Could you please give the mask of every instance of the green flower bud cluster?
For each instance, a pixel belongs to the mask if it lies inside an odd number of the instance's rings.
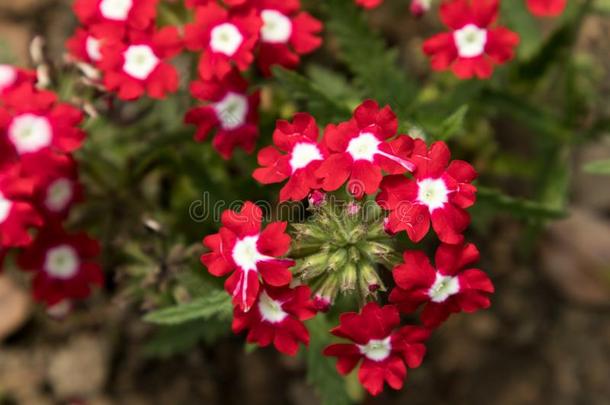
[[[295,275],[311,287],[315,294],[332,301],[340,294],[353,295],[363,303],[376,297],[377,291],[384,291],[385,287],[379,273],[382,267],[391,268],[400,259],[392,246],[391,237],[384,231],[382,210],[373,201],[351,202],[345,203],[326,203],[312,209],[312,216],[303,223],[293,225],[293,242],[290,257],[297,261],[293,269]]]

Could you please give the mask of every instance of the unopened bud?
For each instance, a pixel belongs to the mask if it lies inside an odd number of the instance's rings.
[[[347,250],[342,248],[333,252],[330,256],[327,264],[330,269],[335,270],[339,269],[344,265],[348,257]]]
[[[323,192],[319,190],[314,190],[309,196],[308,201],[310,206],[313,207],[318,207],[322,205],[326,200],[326,193]]]
[[[358,284],[361,296],[365,298],[379,290],[384,290],[385,288],[374,265],[367,261],[363,261],[358,265],[359,275]]]
[[[358,273],[356,265],[350,261],[345,265],[340,274],[340,289],[344,292],[348,291],[355,290],[358,277]]]
[[[422,16],[430,9],[431,5],[431,0],[412,0],[411,2],[410,9],[411,13],[413,16],[418,18]]]
[[[319,294],[316,294],[313,299],[313,304],[315,309],[320,312],[327,312],[330,308],[332,303],[330,297],[323,296]]]
[[[352,216],[356,215],[360,211],[360,207],[357,203],[353,202],[349,202],[346,207],[346,212],[347,214]]]

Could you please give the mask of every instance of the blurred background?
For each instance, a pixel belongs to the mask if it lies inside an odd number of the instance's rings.
[[[377,398],[361,398],[367,404],[505,404],[610,405],[610,176],[590,173],[582,168],[592,161],[610,158],[610,21],[608,4],[601,1],[599,12],[587,14],[573,32],[570,47],[563,50],[557,66],[544,72],[544,76],[533,88],[509,75],[499,76],[525,104],[547,107],[559,117],[566,132],[580,137],[567,145],[532,145],[540,135],[535,126],[547,118],[498,94],[482,96],[472,106],[462,135],[451,143],[457,157],[470,160],[482,173],[481,182],[502,189],[516,198],[536,196],[547,205],[533,206],[490,193],[471,211],[474,222],[469,236],[482,250],[481,268],[489,273],[497,287],[491,309],[468,316],[454,316],[432,336],[423,366],[410,372],[404,389],[398,393],[388,389]],[[141,321],[142,312],[159,304],[140,295],[135,305],[132,292],[146,284],[121,283],[132,274],[123,260],[110,250],[122,245],[145,253],[156,243],[125,201],[135,199],[134,194],[111,196],[93,188],[93,197],[116,199],[85,208],[89,212],[78,219],[85,224],[96,215],[110,213],[114,223],[96,233],[108,242],[103,264],[112,274],[107,289],[65,317],[50,315],[31,301],[25,278],[10,272],[0,275],[0,405],[104,404],[279,404],[312,405],[320,403],[313,388],[307,382],[304,359],[281,356],[272,349],[244,350],[243,337],[221,332],[212,337],[196,332],[202,326],[190,323],[177,330],[160,330]],[[215,198],[238,195],[243,198],[272,199],[278,189],[257,187],[248,175],[255,164],[253,156],[238,155],[233,162],[224,162],[205,145],[193,144],[187,134],[184,142],[192,160],[204,155],[205,163],[222,174],[198,173],[203,179],[191,182],[175,205],[162,204],[165,215],[146,207],[153,217],[177,216],[171,227],[188,226],[177,241],[172,239],[164,263],[177,268],[190,258],[197,258],[199,240],[218,225],[188,223],[188,204],[204,190],[216,190]],[[0,0],[0,62],[31,66],[29,44],[36,35],[45,38],[47,58],[61,65],[65,41],[77,26],[68,0]],[[462,91],[445,76],[430,85],[430,73],[420,51],[421,41],[441,28],[434,12],[417,21],[409,13],[406,1],[390,1],[368,15],[369,22],[399,53],[399,59],[434,100],[448,87],[454,95]],[[338,72],[346,70],[331,57],[337,48],[332,39],[308,60]],[[268,143],[275,112],[300,107],[286,103],[267,112],[259,147]],[[565,20],[539,22],[541,35],[548,38]],[[125,122],[109,132],[110,139],[128,131]],[[154,184],[170,184],[177,178],[160,174]],[[557,72],[569,65],[576,73],[568,78]],[[181,111],[174,113],[174,126],[180,127]],[[134,163],[126,158],[122,163],[125,171]],[[575,112],[568,123],[565,111]],[[222,183],[236,178],[233,187]],[[93,145],[106,145],[104,138]]]

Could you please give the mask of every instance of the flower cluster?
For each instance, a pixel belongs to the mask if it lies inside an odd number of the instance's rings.
[[[17,260],[20,269],[34,273],[33,290],[34,297],[50,306],[75,299],[82,299],[89,295],[91,285],[103,285],[103,276],[100,266],[93,261],[100,251],[97,242],[83,233],[71,234],[64,229],[62,223],[68,217],[71,207],[82,199],[82,188],[78,181],[77,166],[71,155],[83,142],[85,134],[78,126],[83,118],[82,113],[70,105],[58,101],[56,95],[49,91],[37,89],[35,75],[8,65],[0,65],[0,250],[3,256],[10,249],[16,248],[20,250]]]
[[[470,312],[489,307],[494,287],[484,272],[471,266],[480,258],[477,248],[464,240],[463,233],[471,220],[465,210],[476,202],[476,188],[471,182],[477,177],[474,168],[464,161],[450,159],[449,149],[444,142],[435,142],[428,147],[424,141],[397,132],[398,120],[389,106],[381,107],[374,101],[367,100],[357,107],[349,121],[327,125],[321,136],[316,120],[307,113],[297,113],[291,121],[278,120],[273,137],[274,145],[261,149],[258,156],[260,166],[252,176],[262,184],[285,183],[280,192],[279,200],[309,200],[311,215],[307,222],[292,224],[293,238],[286,233],[286,222],[273,222],[261,230],[262,210],[248,201],[240,211],[224,211],[220,233],[205,237],[204,244],[211,251],[202,255],[202,262],[215,277],[229,275],[224,284],[235,305],[233,329],[237,332],[248,329],[248,341],[265,346],[273,342],[278,350],[291,354],[296,353],[298,341],[307,344],[308,333],[302,321],[315,315],[316,311],[332,314],[338,300],[360,303],[361,311],[341,313],[338,326],[330,333],[348,342],[332,344],[324,350],[324,355],[337,357],[337,370],[344,375],[359,366],[358,377],[365,389],[374,395],[381,393],[385,382],[394,389],[401,389],[408,369],[421,365],[425,350],[424,342],[452,313]],[[415,243],[420,242],[432,227],[440,241],[433,264],[422,250],[405,250],[401,256],[395,250],[394,235],[403,231]],[[385,267],[392,270],[393,285],[388,294],[390,304],[381,306],[376,301],[387,288],[380,270]],[[401,314],[418,314],[422,326],[401,324]],[[340,195],[344,186],[350,202],[338,204],[331,193]]]

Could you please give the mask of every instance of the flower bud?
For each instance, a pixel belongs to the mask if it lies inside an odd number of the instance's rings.
[[[410,9],[411,13],[413,16],[418,18],[422,16],[430,9],[431,5],[431,0],[412,0],[411,2]]]
[[[316,208],[320,206],[325,203],[326,199],[326,193],[323,192],[319,190],[315,190],[309,195],[308,200],[310,206]]]
[[[313,305],[316,310],[320,312],[327,312],[330,308],[332,303],[330,298],[319,294],[316,294],[313,299]]]

